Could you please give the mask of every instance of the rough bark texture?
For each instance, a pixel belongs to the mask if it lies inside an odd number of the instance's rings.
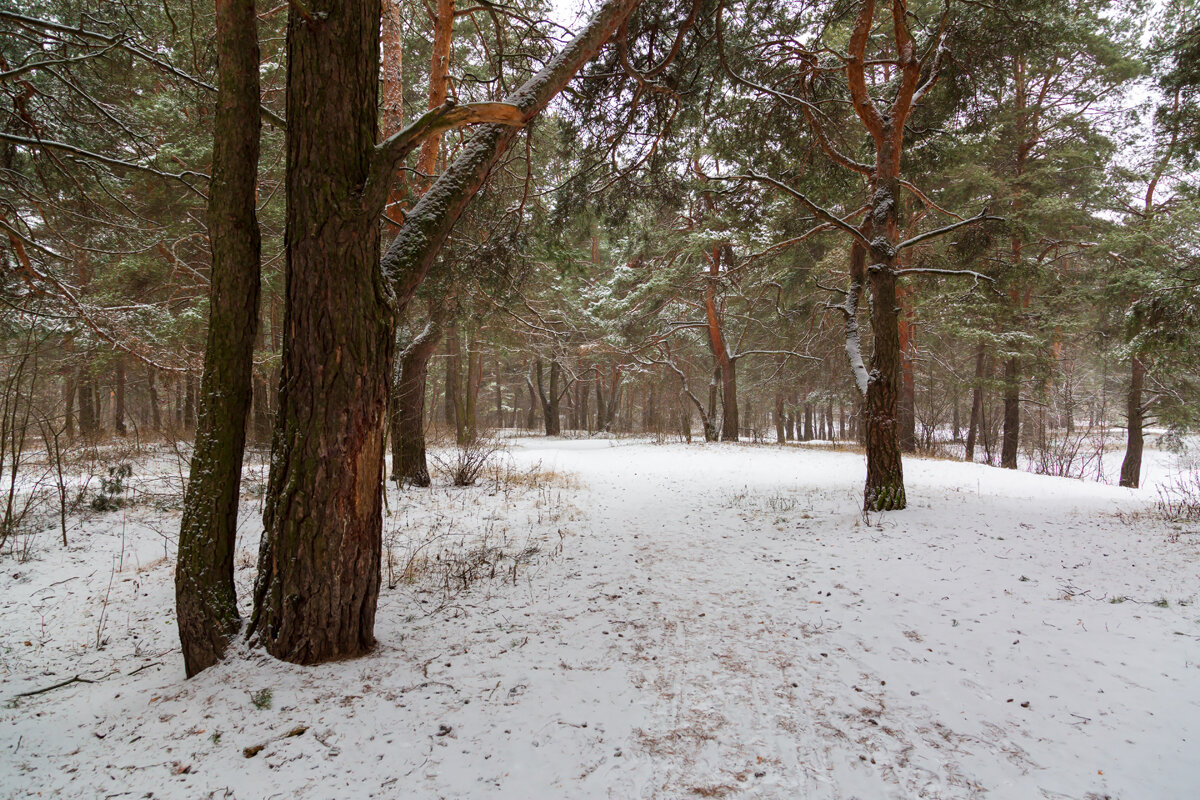
[[[309,24],[294,4],[288,19],[286,303],[280,396],[252,626],[254,636],[275,657],[298,663],[313,663],[363,654],[375,644],[373,629],[380,578],[384,428],[393,341],[394,314],[379,270],[381,197],[378,208],[364,207],[362,195],[375,151],[380,0],[316,0],[306,6],[318,25]]]
[[[440,319],[435,318],[402,352],[398,360],[397,379],[392,394],[392,406],[390,410],[392,462],[392,479],[399,485],[429,486],[431,482],[427,464],[424,424],[426,390],[429,361],[436,350],[442,334]]]
[[[210,312],[195,445],[185,494],[176,573],[177,619],[186,672],[189,677],[220,660],[239,622],[233,578],[238,501],[247,414],[251,397],[251,375],[259,296],[260,238],[255,209],[255,198],[260,125],[259,66],[255,8],[252,0],[219,0],[216,5],[218,93],[208,217],[212,256]],[[158,397],[152,393],[156,419]]]
[[[911,296],[912,287],[898,287],[898,292],[901,310],[899,316],[899,343],[902,367],[902,385],[899,407],[899,443],[901,451],[905,453],[912,453],[916,451],[915,370],[916,340]]]
[[[1143,451],[1143,430],[1144,418],[1143,395],[1146,372],[1145,364],[1141,357],[1134,355],[1131,360],[1131,377],[1127,395],[1127,446],[1120,473],[1120,486],[1135,488],[1139,487],[1141,466]]]

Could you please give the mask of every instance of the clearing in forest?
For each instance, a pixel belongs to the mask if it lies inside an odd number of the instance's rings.
[[[0,575],[0,795],[309,798],[387,797],[1138,798],[1192,800],[1200,783],[1200,553],[1195,529],[1169,525],[1148,514],[1155,493],[943,461],[907,460],[909,510],[864,518],[860,513],[863,458],[815,448],[515,439],[507,463],[472,488],[389,491],[377,649],[363,659],[311,667],[282,663],[249,649],[185,682],[175,632],[172,571],[179,515],[147,465],[137,467],[131,504],[78,521],[65,552],[48,533]],[[248,598],[261,523],[248,503],[239,543],[238,592]],[[79,678],[42,694],[15,696]]]

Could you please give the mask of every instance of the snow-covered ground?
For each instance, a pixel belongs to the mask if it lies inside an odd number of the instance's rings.
[[[816,448],[529,439],[515,441],[507,477],[473,488],[389,493],[389,553],[377,623],[378,649],[365,659],[299,668],[248,650],[186,682],[176,644],[171,563],[179,513],[155,498],[89,518],[65,551],[49,531],[36,545],[33,561],[0,563],[0,796],[298,798],[1058,798],[1195,799],[1200,793],[1200,540],[1195,526],[1164,524],[1147,513],[1156,494],[945,461],[907,460],[908,511],[863,518],[858,512],[864,466],[861,455]],[[237,574],[241,592],[248,595],[260,526],[248,501]],[[16,697],[78,676],[80,680],[41,694]],[[1147,468],[1165,474],[1161,453]]]

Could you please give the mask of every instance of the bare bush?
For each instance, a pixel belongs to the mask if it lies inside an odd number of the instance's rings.
[[[1195,465],[1172,476],[1168,483],[1158,485],[1158,498],[1156,502],[1156,509],[1163,518],[1173,521],[1192,522],[1200,520],[1200,469]]]
[[[467,442],[458,446],[448,454],[429,453],[429,459],[433,462],[435,469],[447,477],[453,485],[462,487],[474,485],[478,479],[499,453],[506,451],[506,446],[502,440],[494,436],[480,434]]]
[[[1026,452],[1032,471],[1038,474],[1081,479],[1092,478],[1103,481],[1103,457],[1106,450],[1105,429],[1100,426],[1085,426],[1073,431],[1039,435]]]

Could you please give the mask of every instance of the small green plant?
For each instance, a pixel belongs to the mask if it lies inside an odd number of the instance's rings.
[[[132,476],[132,465],[127,462],[123,462],[108,468],[108,476],[101,478],[101,485],[99,493],[91,502],[92,509],[100,512],[117,510],[123,507],[125,503],[125,499],[119,496],[125,492],[124,479]]]
[[[1155,607],[1164,608],[1169,607],[1169,601],[1165,598],[1161,598],[1152,603]]]
[[[211,734],[210,739],[214,745],[219,743],[222,736],[222,732],[218,730]]]
[[[1119,604],[1123,603],[1128,599],[1124,596],[1114,596],[1110,601],[1111,604]]]
[[[255,707],[261,710],[269,709],[272,703],[273,693],[270,688],[263,688],[251,694],[251,701]]]

